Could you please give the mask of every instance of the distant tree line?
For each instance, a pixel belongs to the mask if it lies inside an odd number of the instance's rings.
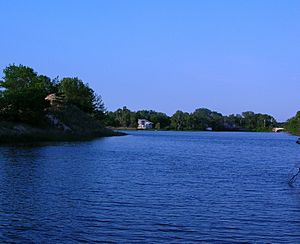
[[[31,68],[23,65],[10,65],[3,70],[4,75],[3,80],[0,81],[0,120],[19,122],[22,122],[37,125],[43,124],[45,117],[46,109],[50,106],[49,101],[45,100],[45,97],[50,94],[55,94],[63,99],[66,104],[73,104],[83,111],[92,115],[100,119],[103,119],[105,110],[101,97],[94,92],[88,85],[78,78],[64,78],[60,80],[58,78],[52,79],[44,75],[40,75]]]
[[[113,112],[107,112],[105,118],[105,124],[108,126],[130,128],[136,128],[138,119],[146,119],[154,123],[154,129],[161,130],[205,130],[209,128],[215,131],[238,131],[242,130],[253,131],[269,131],[278,124],[276,120],[270,115],[251,112],[244,112],[241,114],[233,114],[228,116],[224,116],[220,113],[204,108],[200,108],[191,113],[181,111],[177,111],[171,116],[169,116],[164,113],[151,110],[141,110],[136,112],[129,110],[126,106]]]

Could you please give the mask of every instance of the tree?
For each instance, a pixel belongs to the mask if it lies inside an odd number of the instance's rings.
[[[138,118],[137,119],[136,113],[131,111],[130,114],[130,122],[129,127],[133,128],[137,128],[138,124],[137,122]]]
[[[131,122],[131,112],[125,105],[122,109],[118,109],[115,113],[116,117],[116,119],[118,126],[125,127],[129,127],[129,126]]]
[[[152,111],[152,114],[150,114],[150,119],[148,119],[156,125],[160,125],[159,126],[159,128],[157,127],[156,129],[168,129],[170,125],[171,121],[170,117],[168,116],[164,113]]]
[[[95,117],[96,118],[101,121],[105,119],[105,115],[106,109],[103,101],[101,96],[94,93],[93,106],[93,114]]]
[[[189,120],[189,114],[185,112],[178,110],[172,115],[171,120],[171,127],[176,130],[183,130],[188,128]]]
[[[254,112],[250,111],[247,111],[242,113],[243,119],[243,126],[247,129],[251,130],[255,129],[256,125],[256,117]]]
[[[161,128],[160,123],[159,122],[155,124],[155,128],[156,130],[160,130]]]
[[[224,122],[224,129],[227,130],[237,130],[241,129],[242,121],[243,117],[239,114],[233,115],[235,114],[230,114],[232,115],[226,116],[223,118]]]
[[[269,131],[277,124],[276,120],[272,116],[265,114],[255,114],[254,112],[248,111],[241,114],[232,114],[228,116],[224,116],[220,113],[204,108],[196,109],[193,113],[189,113],[181,111],[177,111],[170,117],[163,113],[152,110],[142,110],[135,112],[131,111],[125,107],[121,108],[114,112],[106,113],[106,125],[117,127],[119,126],[126,127],[137,128],[137,119],[146,119],[150,121],[154,124],[154,128],[158,130],[161,129],[186,130],[206,130],[209,126],[215,131],[230,130]]]
[[[141,111],[137,111],[136,114],[137,119],[146,119],[150,121],[155,124],[160,123],[160,128],[163,129],[168,129],[170,125],[171,121],[170,117],[165,114],[166,113],[157,112],[153,110],[139,110]]]
[[[66,102],[75,105],[80,109],[85,112],[92,112],[93,110],[93,101],[94,97],[93,95],[93,91],[88,85],[83,83],[83,81],[76,77],[74,78],[64,78],[60,81],[59,86],[59,93],[63,95],[65,99]]]
[[[272,129],[272,127],[276,126],[277,122],[276,121],[272,116],[265,114],[259,114],[261,113],[255,114],[254,112],[248,111],[247,112],[243,112],[242,115],[243,119],[242,120],[242,126],[248,130],[257,131],[267,131]]]
[[[81,80],[76,77],[74,78],[63,78],[60,82],[58,86],[58,90],[60,94],[64,96],[65,101],[76,106],[83,111],[89,113],[93,114],[97,117],[101,118],[104,117],[105,107],[103,102],[101,96],[97,95],[90,87]]]
[[[196,109],[191,115],[192,122],[192,126],[194,130],[204,130],[208,127],[211,127],[211,115],[212,111],[208,109],[204,108],[198,108],[200,109]]]
[[[45,100],[45,98],[49,93],[54,92],[56,88],[51,79],[45,76],[39,75],[31,68],[23,65],[15,66],[17,65],[10,65],[3,70],[4,75],[3,79],[0,83],[1,93],[0,100],[0,108],[1,118],[8,120],[25,122],[33,124],[37,124],[41,123],[43,119],[44,111],[48,104]]]
[[[298,111],[295,116],[290,119],[287,121],[285,126],[286,130],[293,134],[298,135],[300,135],[300,111]]]
[[[113,112],[106,112],[105,115],[104,120],[104,124],[107,126],[118,127],[119,125],[116,119],[115,113]]]

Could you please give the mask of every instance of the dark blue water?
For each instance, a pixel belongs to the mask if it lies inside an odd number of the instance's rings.
[[[300,186],[289,187],[287,183],[289,172],[300,159],[300,146],[295,143],[296,138],[287,134],[263,133],[159,132],[131,132],[129,136],[100,139],[89,142],[50,144],[22,147],[0,147],[0,243],[74,243],[78,242],[157,243],[191,243],[199,241],[229,243],[240,242],[279,243],[300,243]]]

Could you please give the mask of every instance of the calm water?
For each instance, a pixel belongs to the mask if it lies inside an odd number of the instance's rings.
[[[257,133],[168,132],[130,132],[130,136],[108,138],[82,143],[62,143],[58,144],[21,147],[0,147],[0,243],[45,243],[108,242],[127,243],[191,243],[199,241],[229,243],[239,242],[280,243],[300,243],[300,186],[289,187],[287,183],[288,173],[300,159],[300,146],[295,143],[296,138],[287,134]]]

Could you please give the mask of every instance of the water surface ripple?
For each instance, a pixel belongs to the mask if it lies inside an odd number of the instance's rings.
[[[295,144],[296,138],[287,134],[259,133],[172,132],[133,132],[129,136],[100,139],[88,142],[72,143],[45,144],[30,146],[0,147],[0,243],[144,243],[192,243],[200,241],[214,243],[239,243],[243,242],[268,243],[300,243],[300,186],[289,187],[287,183],[288,173],[300,159],[300,146]]]

